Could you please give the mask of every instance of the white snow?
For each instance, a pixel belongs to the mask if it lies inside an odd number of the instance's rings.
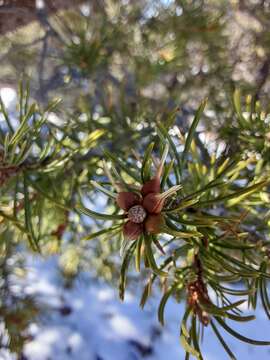
[[[58,261],[57,257],[46,258],[27,256],[28,277],[24,280],[18,279],[16,285],[16,291],[27,294],[35,295],[43,309],[43,313],[38,322],[34,321],[29,328],[29,332],[34,338],[24,346],[24,355],[29,360],[137,360],[141,359],[152,360],[184,360],[184,354],[178,339],[180,321],[183,314],[184,306],[170,299],[165,312],[166,325],[163,329],[157,322],[157,307],[160,296],[155,295],[148,305],[142,311],[139,306],[139,295],[128,293],[123,303],[118,298],[117,291],[108,285],[97,281],[86,274],[81,274],[72,288],[65,288],[57,265]],[[254,347],[240,343],[226,334],[225,338],[238,359],[258,359],[265,360],[270,358],[270,347]],[[233,326],[244,335],[260,339],[269,339],[269,324],[262,310],[259,309],[257,321]],[[228,358],[211,331],[207,327],[203,347],[206,360],[224,360]],[[0,350],[0,360],[14,360],[12,355]]]

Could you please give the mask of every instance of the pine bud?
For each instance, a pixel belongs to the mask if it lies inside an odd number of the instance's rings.
[[[158,234],[163,231],[162,230],[163,226],[164,226],[165,222],[164,218],[162,214],[152,214],[148,216],[144,224],[146,232],[152,234]]]
[[[127,211],[132,207],[136,205],[139,205],[141,201],[140,197],[138,194],[131,192],[119,192],[117,196],[116,201],[119,207],[124,210]]]
[[[145,183],[142,188],[141,191],[141,193],[143,197],[151,193],[159,193],[160,191],[160,179],[159,177],[155,177]]]
[[[151,193],[146,196],[143,201],[143,206],[149,213],[153,214],[157,214],[161,212],[163,208],[165,200],[180,189],[181,189],[181,185],[176,185],[171,188],[165,192],[161,194]]]
[[[143,228],[142,224],[134,223],[130,221],[128,221],[123,227],[123,233],[125,238],[129,240],[136,240],[143,232]]]
[[[159,214],[162,210],[164,203],[165,199],[164,198],[160,198],[160,194],[152,193],[150,193],[144,198],[143,203],[143,207],[151,214]]]

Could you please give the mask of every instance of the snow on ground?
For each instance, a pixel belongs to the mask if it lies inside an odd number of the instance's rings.
[[[30,332],[34,339],[25,345],[24,352],[25,359],[30,360],[137,360],[141,359],[152,360],[184,360],[184,353],[180,346],[178,337],[179,325],[184,306],[170,300],[165,313],[167,324],[163,329],[157,322],[156,314],[159,297],[154,297],[143,311],[139,306],[139,296],[127,294],[125,301],[121,302],[118,298],[117,291],[105,284],[98,283],[86,275],[80,276],[72,288],[64,288],[58,268],[56,256],[46,260],[36,257],[29,257],[27,268],[29,273],[25,283],[18,283],[15,287],[16,291],[22,291],[26,294],[35,295],[43,308],[43,314],[38,322],[30,324]],[[253,347],[226,336],[227,341],[238,359],[259,359],[263,360],[270,359],[270,347]],[[259,310],[257,316],[257,320],[248,324],[241,324],[235,328],[244,335],[260,339],[269,339],[269,324],[263,312]],[[206,360],[224,360],[228,358],[211,331],[207,327],[203,347]],[[0,360],[11,360],[15,359],[11,355],[0,350]]]

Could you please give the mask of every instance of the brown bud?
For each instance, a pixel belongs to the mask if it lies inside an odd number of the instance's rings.
[[[162,214],[150,214],[147,218],[144,224],[146,232],[148,233],[155,234],[162,232],[162,229],[165,223],[165,222],[164,218]]]
[[[131,192],[119,192],[117,196],[116,201],[119,207],[124,210],[127,211],[132,207],[136,205],[139,205],[141,201],[140,197],[138,194]]]
[[[123,227],[123,233],[125,238],[129,240],[136,240],[143,232],[143,228],[142,224],[134,223],[130,221],[128,221]]]
[[[142,196],[144,197],[149,194],[152,193],[159,193],[160,191],[160,177],[155,177],[145,183],[142,188],[141,191]]]
[[[163,208],[165,200],[172,195],[182,188],[182,186],[180,185],[176,185],[163,192],[162,194],[158,193],[150,193],[144,197],[143,202],[143,207],[150,213],[157,214],[161,212]]]
[[[160,195],[160,194],[150,193],[143,199],[143,207],[151,214],[159,214],[162,210],[164,204],[165,198],[161,198]]]

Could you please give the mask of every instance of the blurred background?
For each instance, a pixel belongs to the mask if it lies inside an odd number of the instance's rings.
[[[90,179],[101,175],[102,153],[104,149],[117,154],[121,158],[132,153],[132,147],[138,154],[145,145],[156,121],[164,118],[177,107],[176,124],[184,135],[202,98],[208,97],[208,106],[204,115],[202,133],[194,140],[199,148],[205,140],[214,146],[218,143],[226,154],[239,150],[231,129],[232,121],[231,101],[234,89],[241,89],[243,97],[249,95],[260,101],[266,112],[270,111],[269,95],[270,87],[270,0],[98,0],[84,1],[2,0],[0,4],[0,94],[15,127],[18,116],[18,80],[29,81],[31,99],[45,109],[49,101],[62,97],[62,105],[48,114],[50,130],[61,142],[61,152],[75,151],[84,140],[86,133],[94,133],[87,151],[83,150],[66,167],[41,180],[38,186],[46,192],[50,190],[48,198],[35,198],[35,193],[31,194],[35,216],[42,220],[40,227],[42,255],[34,254],[22,237],[20,229],[12,219],[4,217],[3,212],[8,213],[10,201],[13,195],[11,186],[4,185],[1,189],[0,228],[1,275],[0,286],[0,359],[39,360],[77,359],[86,360],[145,360],[184,359],[184,354],[179,343],[179,322],[184,306],[171,300],[166,311],[167,325],[163,328],[157,323],[156,314],[160,292],[156,287],[152,299],[143,311],[139,307],[141,291],[138,282],[144,284],[147,274],[130,273],[126,300],[121,304],[117,294],[120,258],[119,243],[100,237],[92,241],[83,240],[87,234],[101,228],[100,223],[63,208],[54,206],[49,199],[65,197],[72,206],[79,183],[87,187]],[[269,348],[253,348],[228,337],[228,343],[240,359],[270,359]],[[204,345],[207,360],[220,360],[228,358],[221,353],[216,339],[212,340],[206,330]],[[98,211],[108,211],[112,206],[103,195],[89,194],[89,207]],[[265,316],[259,310],[256,322],[245,327],[246,334],[264,335]],[[0,124],[4,130],[6,124],[3,112],[0,116]]]

